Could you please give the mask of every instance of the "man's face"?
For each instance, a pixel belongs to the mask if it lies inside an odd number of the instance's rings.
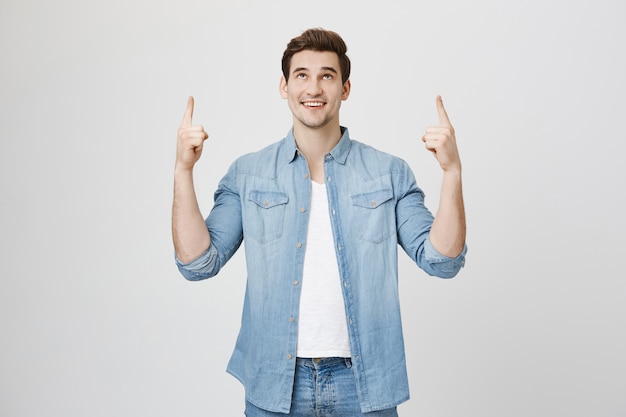
[[[290,66],[289,80],[282,78],[280,85],[281,96],[288,100],[288,104],[294,117],[294,124],[298,123],[305,127],[312,129],[317,129],[325,127],[332,123],[339,126],[339,112],[342,101],[348,98],[350,90],[350,82],[342,83],[340,66],[337,54],[333,52],[304,50],[293,55]]]

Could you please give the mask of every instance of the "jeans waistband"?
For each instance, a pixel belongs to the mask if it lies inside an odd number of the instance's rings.
[[[318,369],[324,367],[329,367],[343,364],[348,368],[352,368],[351,357],[336,357],[314,358],[306,358],[296,357],[296,364],[299,365],[306,366]]]

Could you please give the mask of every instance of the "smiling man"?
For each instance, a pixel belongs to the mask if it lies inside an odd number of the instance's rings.
[[[203,127],[192,123],[194,99],[190,97],[178,134],[172,217],[173,238],[178,268],[189,281],[214,277],[243,243],[246,247],[247,283],[240,333],[227,370],[244,384],[246,394],[245,409],[246,416],[397,416],[396,406],[409,398],[398,289],[398,247],[402,248],[427,274],[447,278],[455,277],[465,260],[465,219],[461,181],[461,166],[455,135],[440,97],[435,100],[440,124],[426,128],[421,140],[441,165],[443,176],[439,207],[436,217],[424,206],[424,192],[417,186],[412,171],[403,160],[351,139],[347,128],[339,125],[340,104],[350,95],[350,62],[344,41],[338,34],[322,29],[309,29],[289,42],[283,56],[280,95],[286,99],[293,116],[293,125],[284,139],[261,150],[238,158],[220,181],[211,213],[204,220],[197,202],[193,182],[193,170],[208,136]]]

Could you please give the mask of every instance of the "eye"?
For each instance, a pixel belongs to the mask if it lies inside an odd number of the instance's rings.
[[[333,78],[332,74],[324,74],[322,78],[325,80],[329,80],[333,79]]]
[[[304,79],[306,78],[306,74],[302,73],[298,73],[297,75],[296,73],[296,78],[299,79]]]

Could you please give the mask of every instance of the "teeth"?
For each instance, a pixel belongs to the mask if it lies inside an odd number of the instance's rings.
[[[319,107],[323,105],[323,103],[321,102],[305,102],[304,105],[310,107]]]

